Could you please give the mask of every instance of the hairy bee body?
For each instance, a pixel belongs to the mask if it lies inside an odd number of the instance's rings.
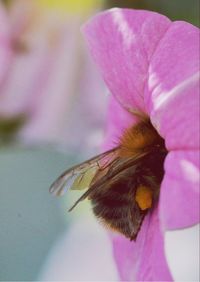
[[[136,238],[143,220],[148,210],[142,210],[135,199],[137,188],[144,186],[152,190],[153,200],[153,205],[157,201],[159,193],[160,185],[164,171],[158,168],[157,164],[163,162],[165,157],[165,153],[161,152],[159,148],[154,148],[154,150],[140,159],[137,163],[129,167],[121,174],[117,175],[116,179],[112,181],[100,189],[97,189],[92,192],[88,198],[92,201],[92,206],[94,214],[107,226],[121,233],[131,240],[135,240]]]
[[[63,173],[54,183],[50,189],[51,192],[58,195],[63,193],[65,188],[78,187],[82,181],[88,170],[94,169],[95,172],[91,178],[87,187],[83,187],[87,190],[70,209],[71,210],[81,201],[87,198],[91,201],[94,214],[106,226],[122,234],[131,240],[135,240],[137,236],[144,218],[147,213],[155,204],[159,196],[160,185],[164,174],[163,167],[163,163],[167,152],[164,146],[164,141],[157,133],[151,124],[149,120],[141,122],[125,131],[117,147],[79,165]]]

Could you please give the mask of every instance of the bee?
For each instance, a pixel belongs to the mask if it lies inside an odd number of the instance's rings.
[[[125,131],[119,141],[117,146],[107,151],[69,169],[64,172],[50,187],[50,193],[58,196],[63,194],[70,189],[86,189],[85,193],[79,198],[69,210],[70,212],[83,200],[88,199],[91,201],[93,213],[103,224],[109,228],[122,234],[130,240],[136,240],[139,231],[145,216],[156,204],[159,198],[160,186],[164,173],[163,164],[167,151],[165,148],[164,141],[158,134],[148,118],[139,122]]]

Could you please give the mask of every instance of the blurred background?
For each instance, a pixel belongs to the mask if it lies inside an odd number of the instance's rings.
[[[174,20],[185,20],[199,27],[199,0],[175,0],[171,1],[161,0],[157,1],[153,0],[106,1],[100,0],[59,0],[0,0],[0,281],[62,280],[87,281],[103,280],[116,281],[118,277],[112,257],[112,248],[106,233],[96,222],[91,214],[88,203],[81,204],[73,213],[68,214],[67,210],[78,196],[77,192],[69,193],[67,197],[60,199],[52,197],[48,192],[49,185],[63,170],[100,152],[100,146],[103,140],[108,96],[108,92],[89,55],[80,31],[80,27],[86,20],[99,11],[113,7],[126,7],[151,10],[159,12]]]

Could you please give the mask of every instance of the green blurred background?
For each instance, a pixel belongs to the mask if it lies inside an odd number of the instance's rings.
[[[60,203],[48,194],[48,186],[53,179],[52,176],[57,174],[72,162],[72,156],[65,156],[52,150],[27,149],[17,148],[0,148],[0,177],[1,181],[0,198],[0,270],[0,280],[35,280],[38,272],[51,245],[55,242],[56,236],[64,230],[64,221],[60,211]]]
[[[12,113],[12,106],[9,114],[0,108],[0,195],[0,281],[19,281],[26,280],[30,281],[38,279],[50,250],[59,238],[76,219],[78,212],[73,215],[68,215],[66,210],[72,200],[72,195],[62,200],[52,197],[48,192],[48,188],[53,180],[66,168],[98,152],[99,141],[103,133],[104,120],[99,118],[102,112],[97,113],[95,117],[93,112],[88,112],[87,106],[92,108],[92,104],[85,106],[81,95],[81,87],[77,91],[77,81],[80,77],[79,68],[85,61],[89,60],[86,53],[79,50],[78,53],[68,53],[72,60],[69,66],[69,75],[74,71],[74,77],[70,80],[71,86],[70,99],[66,99],[66,103],[71,110],[70,114],[57,121],[58,128],[62,122],[60,132],[67,131],[60,139],[50,137],[32,142],[32,136],[27,139],[19,132],[30,117],[26,111]],[[199,27],[199,0],[173,0],[169,1],[165,0],[95,1],[54,1],[42,0],[39,5],[39,10],[49,14],[54,10],[57,14],[64,11],[64,18],[68,18],[67,23],[68,28],[71,29],[71,23],[75,21],[77,28],[74,32],[78,33],[81,23],[100,10],[113,7],[126,7],[156,11],[166,15],[173,20],[186,20]],[[0,2],[8,13],[8,18],[12,23],[12,17],[16,17],[16,7],[22,5],[22,1],[7,1]],[[97,87],[97,95],[99,95],[99,85],[103,84],[100,77],[98,86],[93,85],[97,77],[90,81],[94,66],[87,68],[89,78],[84,78],[83,82],[92,87]],[[0,84],[0,107],[5,100],[1,100],[1,96],[5,88]],[[101,110],[106,112],[106,101],[103,101]],[[33,28],[37,34],[42,25],[37,25]],[[48,119],[48,112],[45,107],[43,119]],[[57,23],[52,21],[51,28],[58,27]],[[74,61],[78,66],[75,70],[71,69]],[[75,45],[83,45],[82,38]],[[73,93],[80,92],[78,96]],[[36,43],[40,38],[35,38]],[[19,97],[15,96],[16,102]],[[83,208],[80,212],[85,213]],[[15,64],[11,61],[9,65]],[[78,80],[81,86],[82,81]],[[58,136],[57,132],[53,137]],[[96,103],[94,99],[91,103]],[[56,125],[52,123],[52,127]]]
[[[111,1],[107,1],[109,2],[108,6],[111,7],[117,6],[120,7],[129,7],[139,9],[143,9],[150,10],[158,12],[167,16],[172,20],[182,20],[187,21],[195,25],[199,26],[200,20],[200,8],[199,6],[200,4],[198,0],[187,1],[183,0],[175,0],[171,1],[163,0],[156,1],[158,0],[128,0],[120,1],[115,0]]]

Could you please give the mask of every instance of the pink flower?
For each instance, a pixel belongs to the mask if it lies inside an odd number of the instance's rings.
[[[89,150],[91,143],[98,145],[98,138],[102,131],[103,116],[95,115],[97,107],[105,108],[106,104],[105,99],[98,98],[97,92],[105,88],[101,81],[93,63],[88,59],[88,55],[80,42],[80,26],[83,21],[84,15],[72,14],[68,13],[67,10],[63,13],[56,10],[41,9],[38,1],[15,0],[10,6],[9,10],[5,10],[2,4],[0,7],[0,118],[14,118],[21,115],[26,117],[26,122],[20,132],[20,140],[24,143],[33,143],[40,144],[53,143],[70,146],[76,149],[84,145],[82,140],[86,140],[85,143]],[[83,132],[81,123],[87,119],[89,125]],[[82,98],[84,92],[90,101],[91,107]],[[78,107],[80,103],[82,106],[82,113]],[[88,142],[91,138],[94,142]]]
[[[158,206],[146,216],[136,242],[130,242],[120,236],[113,236],[114,252],[120,275],[122,280],[155,281],[172,280],[165,256],[163,238],[165,231],[189,227],[199,222],[199,163],[198,154],[200,146],[198,121],[199,113],[199,99],[198,95],[199,65],[198,29],[190,24],[182,21],[171,22],[168,18],[153,12],[136,10],[120,9],[113,9],[97,16],[86,24],[84,31],[92,54],[113,96],[110,99],[110,109],[108,117],[106,148],[114,147],[113,142],[122,135],[123,130],[136,122],[133,112],[142,112],[147,114],[159,134],[165,139],[165,143],[168,153],[164,165],[165,172],[161,187],[160,197]]]
[[[8,19],[6,13],[6,12],[2,4],[0,3],[0,45],[0,87],[4,79],[8,69],[8,65],[10,61],[11,57],[11,53],[10,42],[10,32],[8,23]]]

